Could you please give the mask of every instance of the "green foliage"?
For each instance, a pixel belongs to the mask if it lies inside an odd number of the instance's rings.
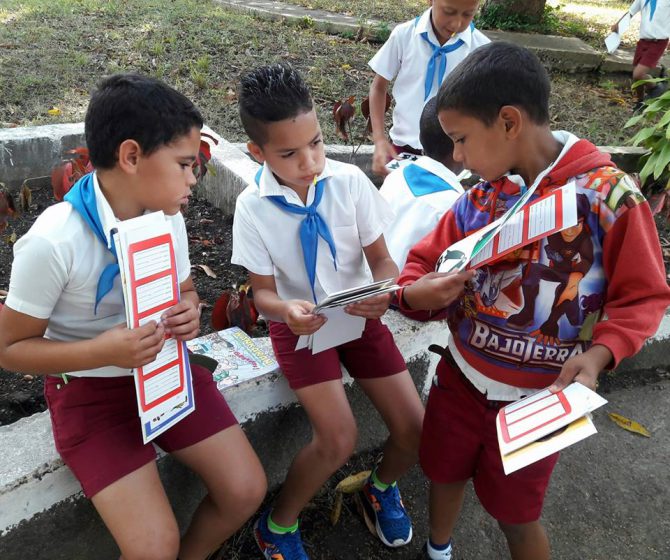
[[[633,146],[640,146],[645,148],[649,151],[641,159],[642,169],[640,173],[640,181],[643,186],[648,182],[652,185],[664,185],[666,190],[670,189],[670,90],[657,97],[645,100],[641,113],[630,118],[623,127],[627,128],[637,125],[642,125],[630,141]],[[633,88],[647,84],[657,84],[661,82],[668,82],[669,78],[655,78],[647,80],[642,80],[634,83]]]
[[[557,33],[562,27],[558,14],[561,6],[554,7],[549,5],[545,5],[543,14],[540,22],[536,22],[528,15],[516,13],[508,9],[504,5],[498,4],[486,4],[475,17],[476,26],[485,29],[496,29],[506,31],[531,32],[546,34],[550,34]]]

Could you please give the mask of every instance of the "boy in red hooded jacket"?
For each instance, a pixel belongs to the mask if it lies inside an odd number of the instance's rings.
[[[566,132],[552,132],[548,123],[549,78],[537,58],[523,47],[496,41],[473,52],[454,72],[438,94],[438,112],[441,125],[454,142],[454,158],[484,180],[461,197],[443,217],[436,228],[412,249],[399,279],[401,311],[421,320],[446,314],[451,335],[428,399],[420,452],[421,467],[431,481],[429,559],[452,559],[451,535],[462,503],[465,484],[470,477],[482,505],[498,522],[505,535],[513,559],[549,559],[549,542],[539,520],[546,490],[558,453],[506,476],[503,472],[494,421],[500,407],[547,386],[556,392],[575,380],[594,390],[599,372],[636,353],[657,328],[670,300],[658,238],[649,206],[631,178],[619,169],[591,143]],[[528,188],[536,187],[534,198],[571,182],[576,183],[578,223],[477,270],[453,274],[435,273],[436,263],[446,247],[489,224],[509,209]]]

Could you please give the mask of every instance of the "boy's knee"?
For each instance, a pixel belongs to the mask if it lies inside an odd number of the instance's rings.
[[[264,472],[262,470],[246,477],[237,484],[235,486],[227,497],[227,502],[235,504],[235,514],[240,517],[241,524],[245,521],[257,511],[266,496],[267,490],[267,480]]]
[[[346,462],[353,453],[356,445],[357,437],[357,429],[355,425],[345,427],[345,429],[315,438],[314,442],[317,446],[318,451],[326,463],[337,468]]]
[[[533,539],[541,528],[539,521],[521,524],[509,524],[498,521],[498,525],[505,535],[505,536],[509,544],[520,544]]]
[[[179,554],[180,542],[180,536],[177,527],[170,529],[145,531],[141,537],[136,539],[122,550],[122,556],[123,560],[176,560]]]

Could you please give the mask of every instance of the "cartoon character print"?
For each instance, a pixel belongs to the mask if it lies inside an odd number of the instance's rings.
[[[541,343],[547,345],[558,345],[561,341],[559,334],[559,319],[565,316],[571,325],[577,326],[582,322],[582,311],[591,311],[593,302],[587,300],[583,310],[579,296],[579,285],[590,269],[594,260],[594,249],[589,226],[586,222],[590,209],[590,202],[585,194],[577,194],[578,221],[576,225],[549,236],[543,249],[549,264],[538,262],[528,262],[522,282],[523,309],[508,318],[507,325],[513,329],[523,331],[535,322],[535,306],[542,281],[556,283],[554,299],[550,312],[540,327],[529,333]]]

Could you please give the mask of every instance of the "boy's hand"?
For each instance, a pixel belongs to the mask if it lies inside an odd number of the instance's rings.
[[[188,299],[184,299],[163,313],[161,319],[161,323],[165,329],[165,333],[172,336],[179,341],[186,341],[197,337],[200,331],[200,311],[195,306],[194,302]]]
[[[372,165],[372,170],[375,175],[382,177],[388,175],[390,171],[386,168],[386,164],[393,159],[398,159],[395,149],[385,137],[384,139],[376,140],[374,144],[374,149]]]
[[[611,351],[606,347],[602,345],[596,344],[584,353],[575,356],[567,360],[563,366],[559,375],[555,382],[549,388],[550,391],[555,393],[567,387],[571,382],[576,381],[595,391],[599,374],[603,371],[613,358]]]
[[[619,21],[615,22],[610,28],[611,31],[616,33],[617,31],[618,33],[618,27]]]
[[[143,326],[135,329],[128,329],[125,324],[119,325],[99,335],[95,340],[102,357],[101,362],[107,364],[127,369],[143,366],[153,361],[162,348],[165,340],[165,330],[162,324],[152,321]]]
[[[392,295],[390,294],[383,294],[368,298],[358,302],[345,306],[344,311],[352,315],[363,317],[367,319],[378,319],[386,312],[391,301]]]
[[[283,315],[283,320],[295,335],[307,335],[315,333],[326,321],[326,318],[321,315],[316,315],[311,312],[315,306],[314,304],[303,300],[290,300],[285,302],[286,306]]]
[[[406,287],[403,293],[403,298],[408,306],[414,310],[436,310],[445,308],[463,293],[465,285],[474,276],[475,272],[471,270],[467,271],[444,273],[432,272],[425,275],[414,283]]]

